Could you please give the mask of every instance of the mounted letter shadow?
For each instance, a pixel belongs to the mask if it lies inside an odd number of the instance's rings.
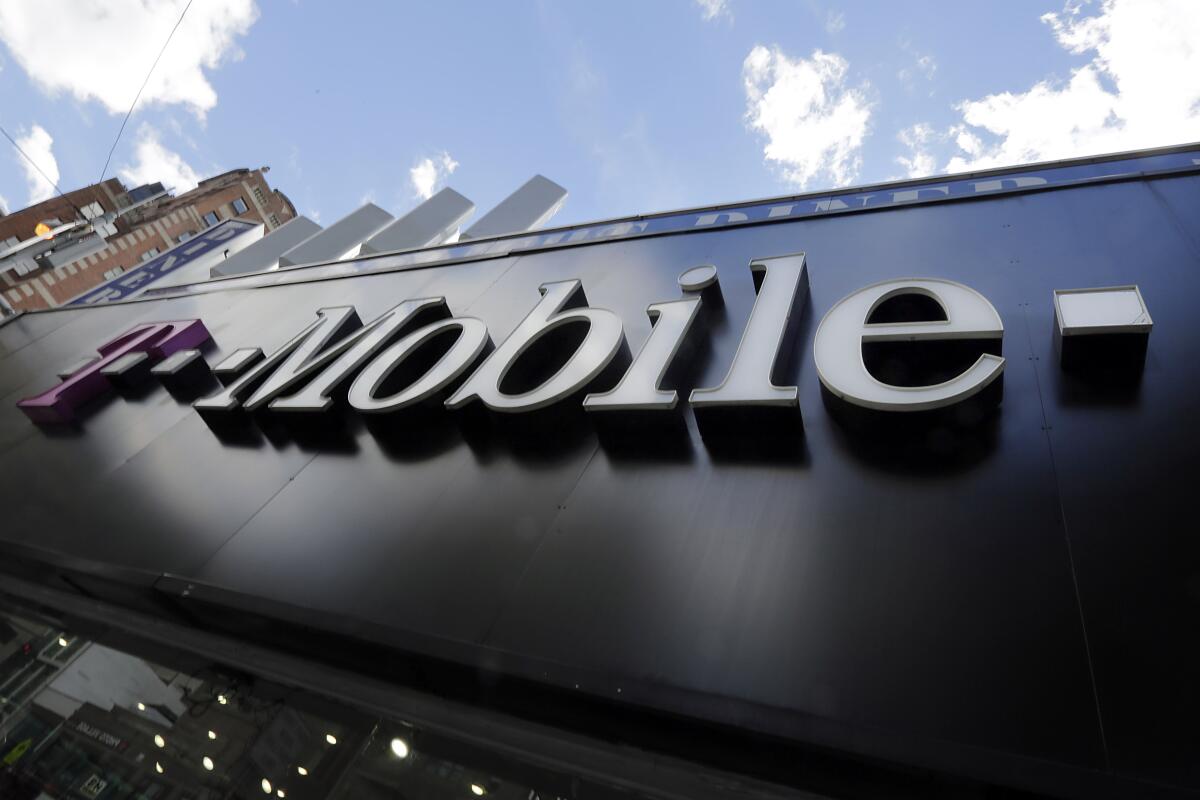
[[[190,403],[210,392],[218,385],[210,367],[204,357],[204,350],[215,348],[211,341],[199,349],[181,350],[151,368],[151,375],[159,381],[172,397],[181,402]]]
[[[940,279],[906,278],[866,286],[835,304],[823,318],[814,337],[814,359],[822,385],[822,397],[829,412],[850,434],[886,443],[885,449],[906,448],[945,450],[943,438],[963,438],[962,431],[980,425],[992,415],[1002,396],[1004,359],[1002,353],[1003,324],[996,310],[979,292],[961,284]]]
[[[1131,405],[1137,402],[1153,323],[1137,285],[1089,289],[1055,290],[1053,294],[1055,316],[1053,333],[1055,347],[1060,359],[1061,373],[1058,377],[1058,393],[1065,403],[1077,405]]]
[[[443,403],[494,348],[484,322],[470,317],[453,317],[430,324],[411,333],[381,353],[367,365],[350,386],[347,399],[350,406],[363,415],[368,429],[388,455],[401,460],[411,460],[429,456],[449,448],[458,440],[457,429],[463,421],[462,416],[448,413]]]
[[[150,372],[153,362],[147,352],[131,352],[122,356],[101,369],[100,374],[107,379],[116,392],[127,400],[142,399],[154,388],[150,380]]]
[[[796,385],[775,385],[780,364],[795,341],[808,291],[808,279],[804,253],[752,260],[750,268],[757,296],[733,362],[721,384],[717,387],[697,389],[691,393],[690,401],[700,433],[709,449],[735,443],[740,450],[748,439],[777,442],[795,441],[804,435]]]
[[[477,403],[492,412],[490,422],[495,430],[507,435],[514,450],[534,455],[566,449],[591,432],[580,403],[585,393],[611,388],[630,362],[620,317],[609,310],[589,307],[579,279],[544,284],[540,288],[543,298],[444,405],[451,409],[463,409]]]
[[[679,285],[688,296],[681,300],[651,304],[646,310],[653,329],[619,383],[610,391],[588,395],[583,402],[606,449],[615,454],[635,455],[651,451],[656,456],[690,457],[692,452],[687,424],[677,389],[683,370],[679,369],[679,355],[689,340],[689,333],[700,314],[705,297],[719,307],[721,296],[716,267],[707,265],[688,270],[679,276]]]

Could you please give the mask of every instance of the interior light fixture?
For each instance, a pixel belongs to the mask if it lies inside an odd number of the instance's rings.
[[[156,762],[155,767],[156,772],[162,775],[165,771],[163,767],[160,762]]]
[[[326,742],[330,745],[337,745],[337,738],[332,734],[330,733],[325,736]]]
[[[215,731],[209,729],[208,734],[208,738],[211,740],[215,740],[217,739],[217,735]]]
[[[398,758],[403,759],[407,757],[410,751],[407,743],[402,739],[397,737],[392,739],[390,743],[390,747],[393,754]]]
[[[480,784],[473,783],[470,785],[470,789],[473,794],[477,796],[482,796],[486,794],[486,789]]]
[[[204,769],[208,771],[212,771],[214,769],[215,765],[212,759],[208,756],[204,756],[202,762]]]
[[[273,788],[271,782],[267,778],[263,778],[261,782],[261,787],[264,793],[269,795],[273,792]]]
[[[138,710],[143,712],[147,709],[146,708],[145,704],[142,702],[138,702],[136,705]]]
[[[300,765],[297,769],[298,774],[301,776],[306,776],[309,774],[307,768]]]
[[[165,748],[166,742],[164,738],[161,734],[155,734],[153,740],[155,744],[158,748]]]
[[[68,640],[64,637],[59,637],[58,642],[59,646],[64,648],[68,646],[69,644]]]

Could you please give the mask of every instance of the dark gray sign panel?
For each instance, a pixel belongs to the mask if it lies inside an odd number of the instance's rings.
[[[1043,191],[634,239],[433,266],[26,315],[0,327],[0,540],[9,556],[120,580],[115,600],[164,592],[185,606],[200,595],[242,614],[284,614],[321,629],[532,681],[554,690],[908,764],[1066,793],[1095,780],[1200,789],[1195,591],[1200,545],[1192,533],[1194,464],[1200,432],[1190,419],[1200,392],[1200,335],[1193,307],[1200,292],[1200,177],[1187,171]],[[778,436],[704,437],[688,407],[678,436],[610,438],[581,396],[528,414],[491,410],[482,402],[369,415],[348,407],[346,383],[331,389],[332,406],[295,424],[268,406],[228,427],[159,386],[90,404],[77,427],[50,431],[32,424],[15,403],[58,384],[57,369],[138,324],[199,319],[211,334],[209,365],[244,347],[271,355],[317,320],[316,310],[351,307],[367,327],[406,300],[443,297],[446,315],[480,320],[501,354],[504,342],[563,282],[578,281],[585,303],[543,311],[547,326],[563,311],[603,310],[620,322],[629,360],[670,352],[684,369],[663,384],[680,398],[723,385],[761,298],[752,264],[803,252],[807,292],[798,291],[769,386],[795,389],[797,426]],[[881,374],[904,375],[929,346],[958,373],[976,363],[1004,365],[979,391],[990,404],[947,416],[870,417],[881,398],[830,391],[844,383],[820,369],[814,349],[825,314],[874,284],[899,281],[932,295],[962,338],[933,336],[936,317],[892,319],[881,295],[865,313],[893,339],[860,346]],[[1154,325],[1137,371],[1063,370],[1054,292],[1134,286]],[[652,304],[684,302],[679,276],[702,264],[716,267],[721,303],[704,301],[688,329],[683,305],[665,317],[687,346],[649,348]],[[529,381],[554,376],[572,350],[532,346]],[[1080,335],[1091,318],[1071,303],[1062,325]],[[579,345],[587,326],[564,318],[559,332]],[[897,323],[920,325],[912,342],[894,342]],[[396,391],[372,377],[369,398]]]

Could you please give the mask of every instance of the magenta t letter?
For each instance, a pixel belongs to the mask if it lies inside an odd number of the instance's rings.
[[[110,390],[111,386],[100,370],[127,353],[146,352],[154,360],[160,360],[180,350],[194,348],[210,340],[211,336],[200,319],[146,323],[138,325],[98,348],[101,358],[68,377],[63,382],[41,394],[20,400],[17,404],[32,421],[62,423],[74,421],[78,408],[88,401]]]

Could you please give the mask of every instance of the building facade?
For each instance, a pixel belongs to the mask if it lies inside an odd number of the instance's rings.
[[[256,696],[263,722],[296,700],[356,708],[361,761],[333,750],[347,733],[316,727],[269,759],[251,745],[213,796],[371,797],[1026,797],[1192,797],[1200,793],[1200,659],[1194,493],[1200,346],[1192,299],[1200,294],[1200,144],[601,221],[151,289],[130,300],[25,313],[0,324],[0,604],[48,627],[180,665],[206,682],[206,699],[233,685]],[[299,770],[320,754],[362,782],[302,790]],[[24,775],[42,762],[20,755],[11,772]]]
[[[254,169],[238,169],[201,181],[197,187],[176,197],[164,193],[160,183],[129,190],[116,178],[51,199],[0,218],[0,239],[10,246],[36,236],[36,226],[43,221],[65,222],[79,218],[81,209],[94,202],[102,211],[120,213],[103,237],[104,243],[79,259],[57,263],[50,252],[45,258],[29,261],[27,269],[6,269],[0,273],[0,288],[8,305],[17,311],[57,307],[229,218],[262,223],[267,234],[297,216],[294,207],[285,195],[269,186],[265,175],[269,168]]]

